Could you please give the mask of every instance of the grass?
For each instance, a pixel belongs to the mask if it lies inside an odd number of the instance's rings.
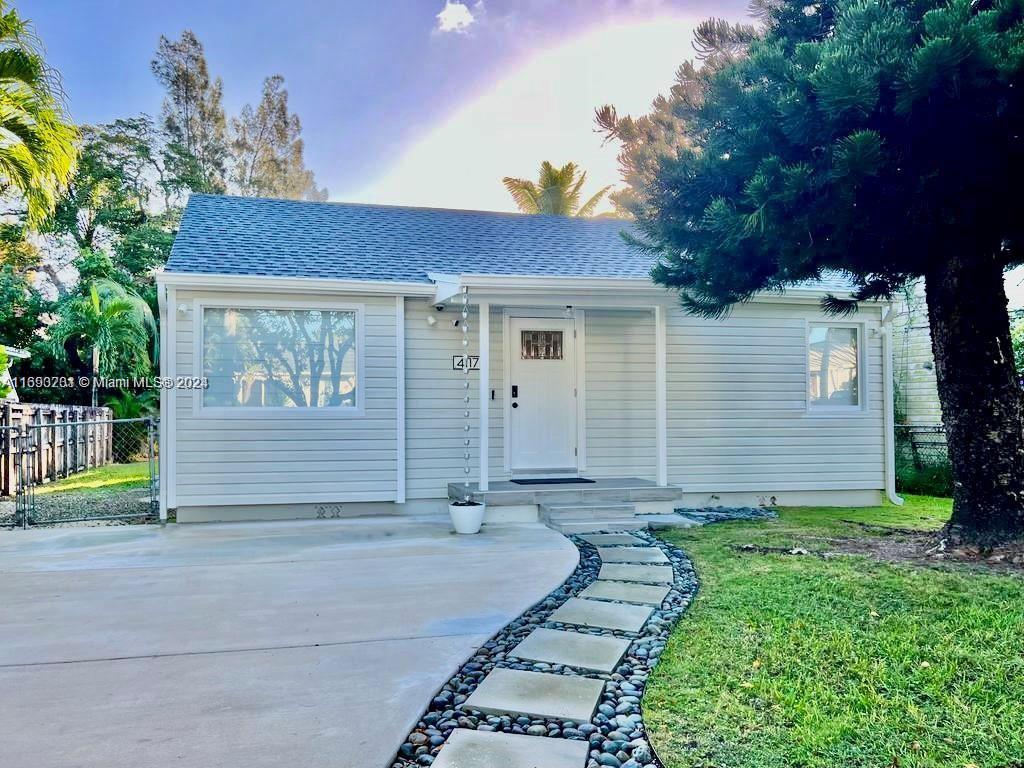
[[[653,742],[667,768],[925,767],[996,768],[1024,760],[1024,579],[961,569],[885,564],[859,556],[815,557],[736,551],[739,544],[824,550],[830,537],[867,537],[873,531],[841,520],[905,528],[936,529],[948,518],[950,500],[910,496],[904,508],[837,509],[783,508],[777,521],[727,523],[664,535],[691,554],[701,580],[701,592],[674,632],[644,695],[644,718]]]
[[[35,493],[41,495],[70,491],[103,491],[124,490],[149,487],[149,465],[148,460],[121,464],[112,464],[74,474],[58,481],[37,486]]]

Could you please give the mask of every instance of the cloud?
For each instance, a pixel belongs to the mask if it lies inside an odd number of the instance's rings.
[[[449,32],[464,33],[473,25],[476,20],[472,10],[465,4],[456,0],[446,0],[444,8],[436,15],[438,23],[436,29],[441,32]],[[478,2],[474,8],[479,12],[482,8],[482,2]]]

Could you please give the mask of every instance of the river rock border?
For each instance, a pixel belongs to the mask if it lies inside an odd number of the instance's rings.
[[[506,626],[480,648],[438,692],[396,755],[392,768],[431,765],[451,732],[457,728],[589,741],[590,747],[586,768],[635,768],[660,765],[648,740],[642,718],[640,702],[650,671],[657,663],[671,631],[693,599],[699,586],[691,561],[682,550],[646,532],[638,531],[631,533],[663,551],[671,562],[674,578],[669,594],[636,637],[629,633],[564,625],[548,619],[552,612],[595,580],[602,563],[595,547],[577,536],[569,537],[580,553],[579,565],[562,585]],[[487,674],[496,667],[586,677],[605,681],[604,692],[592,722],[587,723],[539,718],[485,715],[462,705]],[[614,673],[607,675],[559,665],[529,662],[509,656],[510,652],[538,626],[633,639],[630,647]]]

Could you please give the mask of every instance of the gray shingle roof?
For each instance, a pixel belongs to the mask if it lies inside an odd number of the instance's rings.
[[[188,203],[166,270],[173,273],[233,274],[429,283],[427,273],[576,276],[580,277],[647,278],[652,260],[629,247],[619,234],[629,222],[605,219],[582,219],[487,212],[337,203],[317,203],[227,196],[193,195]]]

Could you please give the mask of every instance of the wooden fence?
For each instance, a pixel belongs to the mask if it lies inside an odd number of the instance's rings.
[[[12,496],[15,491],[15,430],[30,428],[31,464],[35,483],[46,482],[113,462],[113,434],[112,413],[109,408],[59,405],[47,405],[0,401],[0,496]]]

